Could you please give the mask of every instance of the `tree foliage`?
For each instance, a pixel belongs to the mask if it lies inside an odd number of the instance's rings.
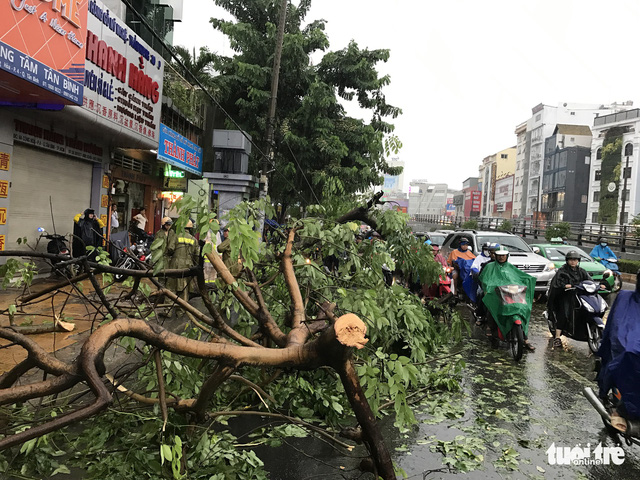
[[[619,127],[615,127],[610,129],[606,132],[602,150],[601,179],[600,184],[599,217],[599,222],[605,224],[615,224],[617,219],[618,211],[620,184],[619,183],[621,170],[622,154],[622,138],[623,130]],[[609,189],[610,185],[615,187],[611,190]]]
[[[272,199],[286,208],[294,204],[310,205],[331,196],[348,195],[381,184],[383,173],[398,174],[399,170],[389,167],[385,158],[402,147],[399,139],[392,134],[394,126],[387,120],[395,118],[401,113],[400,109],[388,104],[383,91],[391,78],[377,74],[377,65],[388,60],[390,51],[361,49],[354,40],[341,51],[330,51],[324,20],[305,22],[311,1],[307,0],[288,7],[277,98],[273,161],[268,168],[271,172],[269,190]],[[212,26],[227,36],[235,55],[231,56],[216,55],[216,68],[219,74],[214,80],[222,105],[265,151],[268,108],[270,99],[273,59],[275,48],[279,1],[261,0],[250,2],[235,0],[216,0],[216,4],[233,14],[234,20],[211,19]],[[355,101],[371,119],[366,121],[347,115],[342,101]],[[253,150],[255,174],[260,167],[260,153]]]
[[[68,364],[36,350],[25,338],[7,328],[0,328],[0,337],[13,340],[27,350],[31,368],[37,367],[51,374],[45,382],[36,382],[29,394],[14,384],[23,366],[0,378],[0,402],[6,422],[0,440],[0,472],[44,478],[74,467],[84,469],[87,478],[249,479],[266,477],[261,460],[226,428],[229,416],[250,415],[274,416],[286,426],[256,432],[253,442],[276,446],[283,437],[317,434],[345,448],[334,436],[354,424],[353,411],[359,427],[356,437],[365,442],[383,478],[396,478],[379,456],[385,448],[375,443],[375,426],[362,413],[371,408],[371,419],[391,411],[400,429],[416,422],[411,406],[412,392],[456,389],[457,362],[440,371],[428,362],[429,357],[460,336],[463,323],[456,315],[444,322],[434,319],[422,303],[402,285],[386,286],[382,272],[384,265],[425,282],[435,281],[439,272],[429,248],[409,234],[406,215],[369,206],[348,210],[346,206],[310,206],[306,218],[297,218],[267,235],[269,242],[261,242],[253,230],[267,204],[239,204],[225,220],[229,226],[233,257],[242,262],[243,273],[235,279],[219,258],[202,249],[219,274],[214,289],[205,289],[201,266],[187,271],[131,272],[130,295],[107,293],[114,269],[105,257],[102,263],[90,264],[90,277],[101,301],[90,307],[102,324],[86,341],[76,361]],[[204,306],[199,311],[155,283],[150,286],[145,278],[196,274]],[[219,227],[214,215],[185,196],[175,226],[182,231],[189,217],[195,217],[200,238]],[[177,335],[163,330],[154,299],[159,292],[167,296],[186,325]],[[366,324],[367,338],[359,337],[357,349],[342,344],[338,326],[352,312]],[[356,243],[353,239],[363,221],[375,227],[385,239]],[[86,380],[95,399],[78,404],[87,395],[60,394],[59,381],[68,389]],[[25,316],[30,297],[25,297],[13,314]],[[38,399],[35,411],[27,400]],[[105,356],[108,345],[116,353]],[[327,267],[329,257],[339,261]],[[66,419],[74,420],[70,431]],[[69,280],[78,288],[78,279]]]

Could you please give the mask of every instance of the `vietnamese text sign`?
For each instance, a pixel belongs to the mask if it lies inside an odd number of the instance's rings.
[[[157,158],[162,161],[178,167],[186,171],[202,176],[202,148],[163,124],[161,124]]]
[[[514,176],[512,175],[505,178],[496,181],[495,185],[495,189],[494,198],[495,203],[502,203],[511,202],[513,197],[513,190]]]
[[[4,225],[6,224],[7,214],[7,209],[5,208],[0,208],[0,225]]]
[[[70,103],[82,104],[83,88],[81,82],[84,76],[84,61],[88,0],[3,0],[0,4],[0,69],[56,94]]]
[[[34,125],[15,119],[14,140],[59,153],[94,162],[102,162],[103,149],[100,146],[71,137]]]
[[[478,212],[480,211],[481,203],[481,192],[479,191],[474,191],[472,192],[471,193],[471,211],[474,212]]]
[[[118,126],[152,140],[157,141],[160,116],[164,66],[162,57],[149,47],[145,42],[129,29],[123,21],[112,14],[101,1],[90,0],[87,23],[86,54],[83,107]]]

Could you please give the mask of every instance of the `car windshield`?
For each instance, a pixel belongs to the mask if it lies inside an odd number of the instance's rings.
[[[494,236],[488,235],[478,235],[477,240],[477,245],[483,245],[488,242],[491,243],[498,243],[502,246],[506,247],[510,252],[530,252],[532,251],[529,245],[519,237],[514,235],[498,235]]]
[[[442,246],[446,238],[446,236],[441,234],[434,233],[430,233],[429,236],[432,243],[432,244],[436,244]]]
[[[589,255],[579,248],[577,247],[566,245],[561,246],[545,247],[548,259],[552,261],[565,261],[565,257],[568,252],[573,250],[579,253],[581,258],[580,259],[581,262],[589,262],[593,260]]]

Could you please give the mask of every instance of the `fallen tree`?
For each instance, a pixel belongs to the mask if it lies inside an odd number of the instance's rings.
[[[459,324],[439,325],[405,288],[384,286],[381,267],[397,261],[407,277],[434,278],[436,271],[429,248],[413,240],[403,218],[394,212],[382,212],[374,208],[379,196],[334,221],[319,217],[299,220],[272,232],[267,243],[259,242],[257,213],[268,206],[239,205],[230,215],[231,257],[242,263],[242,273],[237,279],[210,245],[203,245],[201,265],[185,270],[167,270],[160,260],[153,271],[129,271],[131,291],[114,298],[110,292],[111,276],[121,271],[109,265],[105,254],[99,254],[100,263],[88,263],[86,258],[77,259],[88,267],[87,274],[66,280],[70,288],[78,290],[79,280],[88,279],[94,289],[93,297],[84,296],[100,326],[86,337],[77,357],[67,363],[48,353],[23,333],[8,327],[0,327],[0,337],[24,348],[28,358],[0,377],[0,402],[13,417],[3,425],[0,451],[21,447],[16,455],[28,453],[43,439],[98,415],[113,405],[116,394],[152,409],[146,414],[160,418],[160,463],[170,462],[173,478],[195,478],[190,450],[202,444],[194,440],[207,422],[224,417],[247,414],[246,403],[258,401],[251,413],[269,415],[318,431],[349,450],[353,448],[313,423],[321,420],[368,449],[371,461],[362,464],[384,479],[396,478],[392,461],[376,421],[381,406],[394,406],[398,425],[414,422],[408,399],[410,389],[427,387],[430,372],[423,362],[438,346],[458,336]],[[203,306],[199,309],[163,286],[162,280],[170,276],[192,277]],[[158,318],[158,301],[163,297],[188,326],[182,334],[164,328]],[[388,241],[354,242],[354,231],[361,226],[352,219],[373,224]],[[30,415],[27,429],[23,415],[17,416],[36,398],[57,413],[47,418]],[[123,346],[138,361],[120,362],[110,370],[105,352],[113,345]],[[200,208],[197,221],[201,238],[219,228],[212,214]],[[5,309],[14,313],[45,295],[55,295],[62,287],[21,295],[18,305]],[[187,196],[178,206],[181,213],[176,225],[181,232],[196,205]],[[202,265],[206,257],[219,276],[213,289],[206,287]],[[342,412],[348,401],[358,425],[348,430]],[[42,380],[26,383],[21,379],[34,370],[42,371]],[[296,379],[296,372],[309,372],[309,376]],[[254,470],[236,478],[252,478]],[[342,388],[334,387],[337,373]],[[324,266],[328,258],[333,258],[330,268]],[[166,429],[175,432],[172,441]],[[37,254],[19,253],[25,257]]]

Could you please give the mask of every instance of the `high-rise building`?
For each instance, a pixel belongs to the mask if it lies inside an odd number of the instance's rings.
[[[487,217],[496,217],[511,218],[513,193],[513,180],[516,163],[516,147],[511,147],[484,158],[479,170],[479,176],[482,183],[481,206],[480,216]]]
[[[545,139],[552,136],[557,124],[572,125],[593,125],[593,121],[596,117],[628,109],[630,101],[623,104],[600,105],[594,104],[560,103],[556,106],[540,104],[532,108],[532,115],[526,122],[526,131],[522,122],[516,129],[516,133],[521,150],[516,167],[515,186],[519,205],[514,206],[514,214],[522,218],[542,218],[541,211],[541,181],[543,170]]]

